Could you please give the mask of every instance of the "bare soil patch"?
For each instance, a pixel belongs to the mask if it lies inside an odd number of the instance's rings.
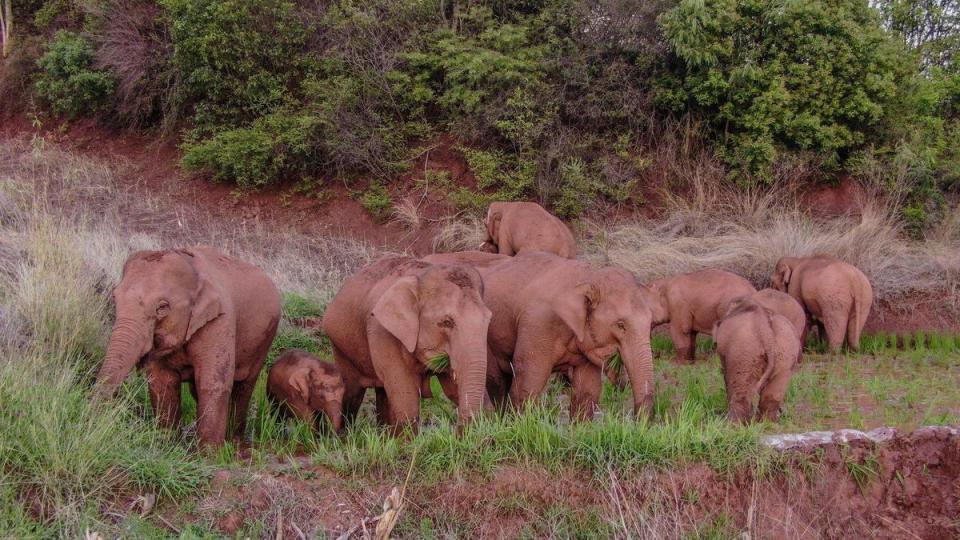
[[[415,478],[407,488],[407,498],[396,537],[419,537],[427,527],[439,536],[456,535],[477,538],[513,538],[527,534],[537,536],[566,527],[566,532],[620,537],[702,535],[708,528],[727,535],[745,533],[761,538],[949,538],[960,534],[960,434],[952,428],[923,428],[882,443],[860,440],[811,445],[783,452],[782,464],[764,472],[749,468],[724,474],[699,463],[666,470],[632,471],[596,471],[596,476],[580,471],[552,472],[537,467],[503,466],[488,477],[455,478],[432,485],[420,485]],[[271,463],[253,472],[245,468],[217,472],[208,493],[189,514],[178,514],[174,506],[159,510],[169,524],[198,521],[229,535],[255,530],[273,537],[280,526],[284,538],[320,532],[336,537],[362,522],[372,531],[382,501],[404,475],[398,470],[396,479],[348,478],[311,464],[307,456]]]

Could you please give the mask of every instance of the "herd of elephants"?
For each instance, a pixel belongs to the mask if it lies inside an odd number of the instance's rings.
[[[576,243],[567,225],[533,202],[499,202],[491,204],[484,220],[487,238],[478,250],[416,257],[388,256],[351,275],[327,307],[321,328],[334,347],[332,364],[302,350],[286,350],[269,371],[267,393],[282,410],[317,425],[325,415],[337,433],[356,416],[367,389],[375,388],[377,419],[397,430],[417,425],[421,400],[429,390],[429,379],[436,375],[446,395],[457,404],[460,426],[484,409],[518,406],[543,392],[552,373],[560,373],[569,380],[571,418],[591,419],[600,399],[603,373],[614,382],[631,386],[635,414],[652,412],[654,382],[651,329],[667,322],[679,362],[694,362],[697,333],[712,334],[721,360],[730,419],[742,423],[759,417],[776,421],[792,373],[800,361],[808,325],[815,324],[833,352],[846,344],[855,350],[872,303],[872,287],[864,274],[854,266],[830,257],[781,258],[773,269],[770,288],[757,291],[744,277],[718,269],[707,269],[640,284],[630,272],[615,266],[598,266],[576,259]],[[187,382],[197,402],[197,433],[201,446],[218,446],[225,440],[231,414],[236,436],[243,436],[249,402],[281,318],[281,295],[272,280],[259,268],[209,247],[133,253],[127,261],[115,292],[116,318],[96,387],[99,396],[111,396],[136,365],[145,373],[155,417],[163,427],[179,426],[182,382]]]

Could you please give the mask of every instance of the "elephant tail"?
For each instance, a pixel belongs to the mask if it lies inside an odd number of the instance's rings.
[[[872,289],[865,277],[854,295],[853,301],[848,319],[847,336],[848,346],[854,350],[858,350],[862,330],[865,324],[872,306]]]
[[[758,326],[758,336],[760,339],[766,364],[763,374],[755,387],[755,392],[759,394],[773,375],[778,366],[785,365],[782,351],[777,342],[775,332],[776,332],[772,318],[772,313],[767,309],[757,306],[757,314],[761,320]]]

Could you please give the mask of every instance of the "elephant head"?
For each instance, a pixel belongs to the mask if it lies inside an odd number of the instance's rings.
[[[102,395],[111,396],[137,363],[149,353],[160,355],[170,354],[183,346],[199,329],[222,313],[221,292],[211,281],[194,254],[186,250],[170,251],[146,251],[134,253],[126,262],[119,285],[115,289],[116,319],[109,342],[105,359],[97,377],[98,392]]]
[[[797,259],[788,257],[782,257],[776,264],[775,269],[771,277],[771,287],[782,292],[786,292],[789,286],[793,270],[793,267],[796,263]]]
[[[314,411],[323,411],[329,419],[334,432],[339,433],[343,428],[342,406],[345,387],[344,383],[334,364],[323,362],[319,363],[308,368],[295,371],[289,378],[288,383],[300,396],[303,401]]]
[[[483,285],[478,271],[465,266],[430,265],[419,272],[401,277],[385,291],[373,309],[373,317],[402,344],[403,348],[429,369],[443,371],[450,370],[458,388],[458,413],[461,424],[473,417],[484,405],[487,356],[487,331],[492,314],[482,301]],[[443,356],[449,358],[449,367],[435,365],[436,359]]]
[[[633,276],[624,270],[615,268],[604,268],[595,272],[571,290],[565,292],[557,297],[553,307],[556,314],[573,332],[581,352],[594,363],[602,366],[618,351],[633,389],[635,411],[652,413],[653,395],[653,357],[650,342],[650,333],[654,315],[652,307],[655,303],[650,290],[635,283]]]

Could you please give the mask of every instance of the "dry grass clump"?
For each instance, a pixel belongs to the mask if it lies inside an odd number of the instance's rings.
[[[878,300],[888,300],[905,294],[956,291],[960,267],[958,235],[943,233],[925,242],[915,242],[904,237],[893,207],[878,197],[867,198],[860,215],[825,219],[814,218],[795,204],[796,197],[786,189],[759,191],[728,189],[713,183],[693,179],[689,196],[667,195],[665,217],[655,221],[637,221],[617,226],[607,231],[596,231],[581,249],[586,258],[621,265],[635,273],[641,281],[648,282],[659,278],[709,267],[722,268],[742,275],[759,287],[766,286],[777,259],[784,256],[832,255],[856,265],[869,276]]]
[[[446,220],[435,238],[433,246],[434,252],[450,252],[476,250],[486,239],[485,227],[481,217],[471,214],[462,214]]]
[[[391,220],[399,223],[406,228],[410,230],[417,230],[423,225],[423,217],[418,203],[409,198],[405,198],[394,205],[391,215]]]

